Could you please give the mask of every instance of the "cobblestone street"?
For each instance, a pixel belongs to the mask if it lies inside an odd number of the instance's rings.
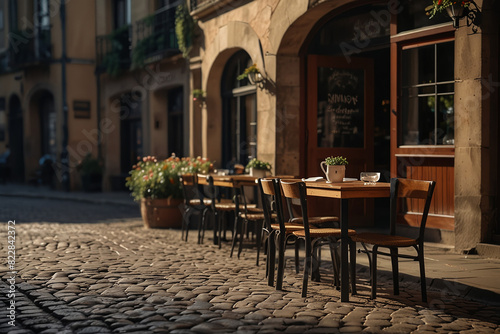
[[[336,333],[340,332],[395,333],[500,333],[500,308],[469,300],[434,289],[429,290],[429,303],[422,303],[418,282],[401,281],[401,296],[392,296],[392,284],[382,276],[379,281],[379,297],[374,301],[369,299],[368,275],[366,270],[359,270],[358,287],[359,295],[351,297],[351,303],[340,303],[340,293],[331,287],[332,278],[328,260],[323,262],[321,283],[309,282],[308,298],[300,298],[302,274],[295,274],[290,262],[286,269],[284,285],[286,291],[277,291],[266,285],[264,259],[258,268],[255,264],[256,249],[245,249],[240,259],[229,257],[229,242],[219,250],[209,239],[202,245],[196,244],[194,232],[187,243],[180,240],[180,230],[145,230],[140,219],[138,207],[110,206],[76,202],[2,197],[0,214],[4,227],[0,232],[2,258],[0,288],[0,333],[151,333]],[[15,326],[10,326],[8,293],[11,270],[6,267],[8,247],[6,221],[16,219],[16,264]]]

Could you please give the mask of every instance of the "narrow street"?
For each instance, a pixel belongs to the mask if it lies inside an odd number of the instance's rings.
[[[328,260],[322,263],[322,283],[310,282],[308,298],[300,298],[302,274],[294,274],[290,264],[286,271],[284,291],[276,291],[266,284],[264,263],[255,267],[255,249],[246,248],[240,259],[229,257],[229,242],[220,250],[208,240],[202,245],[195,244],[195,232],[187,243],[180,240],[180,230],[144,230],[137,207],[105,205],[46,199],[39,200],[19,197],[1,197],[0,217],[5,227],[1,231],[1,252],[7,257],[7,221],[16,219],[15,268],[15,327],[10,316],[8,293],[0,294],[0,333],[199,333],[337,333],[341,332],[396,333],[500,333],[500,307],[490,306],[436,290],[429,291],[429,304],[421,304],[419,285],[415,282],[402,280],[400,297],[392,296],[392,285],[380,276],[379,298],[370,301],[367,270],[359,272],[358,285],[359,295],[351,297],[351,303],[340,303],[340,293],[331,287],[332,277]],[[9,291],[12,270],[5,266],[5,259],[1,267],[1,291]]]

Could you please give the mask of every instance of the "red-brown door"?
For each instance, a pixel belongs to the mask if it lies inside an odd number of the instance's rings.
[[[343,156],[347,158],[349,163],[346,169],[346,177],[359,179],[360,171],[372,171],[374,161],[373,152],[373,59],[357,58],[351,58],[349,62],[343,57],[337,57],[310,55],[308,59],[307,76],[307,117],[306,176],[324,176],[319,164],[328,156]],[[351,200],[350,205],[350,221],[358,226],[363,225],[373,225],[373,200]],[[332,214],[332,200],[318,199],[310,199],[310,209],[313,214]],[[338,214],[338,203],[335,203],[334,213]]]

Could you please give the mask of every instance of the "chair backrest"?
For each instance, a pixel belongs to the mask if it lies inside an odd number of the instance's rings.
[[[426,223],[435,186],[436,182],[434,181],[428,181],[399,178],[393,178],[391,181],[391,204],[390,202],[391,210],[390,233],[394,235],[396,228],[398,209],[398,200],[405,199],[412,199],[425,201],[424,205],[421,210],[422,216],[420,222],[418,241],[423,243]]]
[[[307,204],[307,197],[306,186],[304,182],[296,180],[281,180],[280,182],[283,195],[286,201],[298,200],[300,203],[301,210],[303,221],[306,240],[310,240],[309,223],[308,219]]]
[[[198,188],[197,174],[185,174],[180,176],[180,181],[182,186],[185,204],[187,205],[191,199],[201,199],[201,195]]]
[[[277,218],[276,219],[280,227],[280,233],[285,233],[285,228],[283,216],[282,206],[281,202],[282,200],[279,182],[279,179],[275,178],[260,178],[258,181],[261,197],[265,219],[266,227],[271,231],[272,215],[274,212]]]

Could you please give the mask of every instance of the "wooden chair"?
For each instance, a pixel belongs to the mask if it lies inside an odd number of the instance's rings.
[[[310,224],[307,209],[307,203],[306,186],[304,182],[295,180],[281,180],[280,182],[283,195],[287,200],[299,199],[303,224],[303,229],[294,231],[293,235],[299,239],[303,239],[305,243],[305,253],[304,270],[302,290],[302,298],[307,296],[308,276],[316,271],[319,273],[319,263],[315,255],[315,249],[328,242],[330,250],[335,278],[334,282],[338,287],[339,267],[338,255],[336,253],[337,241],[341,235],[341,230],[338,228],[310,228]],[[349,229],[347,235],[352,236],[356,234],[355,230]],[[320,276],[315,276],[317,281]]]
[[[264,221],[263,232],[266,236],[267,243],[266,274],[268,278],[268,286],[274,286],[274,280],[276,261],[276,249],[278,248],[279,255],[278,258],[278,275],[276,283],[276,289],[281,291],[285,264],[284,256],[285,248],[288,240],[294,237],[292,231],[298,229],[303,229],[302,225],[285,224],[281,203],[281,192],[279,186],[279,180],[270,178],[262,179],[258,180],[262,203],[264,216]],[[298,259],[298,252],[296,257]]]
[[[219,248],[221,248],[223,227],[225,221],[223,216],[230,213],[234,213],[236,208],[236,204],[232,200],[228,199],[221,199],[220,194],[214,184],[213,176],[206,176],[208,187],[207,191],[205,192],[206,196],[210,201],[207,209],[204,213],[202,221],[201,242],[203,242],[204,232],[206,228],[207,214],[212,213],[214,220],[214,225],[213,229],[214,237],[214,244],[218,244]]]
[[[391,179],[390,208],[390,234],[368,233],[361,233],[351,238],[354,242],[361,242],[368,256],[371,271],[371,298],[376,299],[377,269],[377,254],[391,256],[393,279],[393,285],[394,295],[399,295],[398,261],[398,257],[405,258],[409,258],[419,262],[420,266],[421,286],[422,301],[427,303],[424,257],[424,240],[425,226],[435,185],[435,181],[424,181],[396,178]],[[400,205],[406,205],[401,199],[421,200],[425,201],[420,221],[419,234],[416,239],[397,235],[396,230],[398,207],[398,200]],[[402,247],[414,247],[417,253],[417,256],[398,254],[398,249]],[[351,266],[355,266],[355,250],[351,249]],[[379,247],[389,248],[390,253],[385,253],[377,251]],[[370,244],[373,246],[370,252],[366,249],[366,244]],[[355,286],[355,277],[352,277],[354,288]]]
[[[263,209],[257,207],[256,203],[248,203],[247,195],[245,197],[245,186],[234,186],[235,192],[236,216],[233,236],[234,234],[230,255],[232,257],[236,244],[239,242],[237,256],[240,257],[243,248],[244,236],[247,234],[249,226],[253,223],[254,227],[254,233],[256,240],[257,253],[256,264],[258,267],[259,263],[260,252],[262,237],[262,225],[265,218],[264,216]]]
[[[188,239],[189,226],[191,222],[191,216],[196,213],[200,215],[200,219],[198,225],[199,230],[198,233],[198,243],[200,243],[200,233],[201,229],[202,221],[201,221],[205,211],[208,210],[207,206],[210,205],[210,200],[204,198],[199,190],[199,186],[197,180],[197,174],[185,174],[180,177],[180,179],[183,191],[184,199],[184,207],[181,239],[187,241]]]

